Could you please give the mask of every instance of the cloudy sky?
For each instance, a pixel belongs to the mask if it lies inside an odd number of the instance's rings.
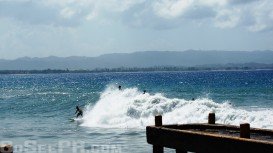
[[[167,50],[174,51],[181,51],[190,49],[203,50],[273,50],[273,0],[0,0],[0,58],[8,59],[12,59],[25,56],[36,57],[44,57],[52,55],[65,57],[70,56],[96,56],[107,53],[120,52],[150,51],[155,50],[163,51]]]

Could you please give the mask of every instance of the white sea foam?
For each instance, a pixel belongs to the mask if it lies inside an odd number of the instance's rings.
[[[166,98],[162,93],[150,94],[148,93],[144,94],[136,88],[128,88],[120,91],[114,86],[109,86],[105,91],[101,93],[100,98],[94,106],[87,106],[83,118],[82,126],[93,127],[118,128],[144,128],[145,126],[154,124],[154,116],[159,114],[163,115],[163,124],[199,123],[206,123],[208,114],[212,112],[216,113],[216,123],[238,125],[247,122],[253,127],[273,129],[273,109],[255,110],[247,110],[233,107],[229,102],[223,103],[217,103],[208,98],[202,98],[194,100],[194,101],[182,99],[176,99]]]

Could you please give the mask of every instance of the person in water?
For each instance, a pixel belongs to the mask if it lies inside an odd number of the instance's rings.
[[[143,93],[144,95],[146,92],[146,90],[144,90]]]
[[[77,114],[77,117],[82,116],[83,116],[83,111],[78,107],[80,106],[76,106],[76,110],[75,114]]]
[[[118,89],[119,87],[119,90],[121,90],[121,86],[119,85]]]

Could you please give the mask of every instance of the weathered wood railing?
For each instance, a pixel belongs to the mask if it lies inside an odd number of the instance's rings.
[[[201,152],[210,153],[273,153],[273,131],[271,130],[260,129],[252,128],[250,130],[250,125],[247,123],[241,124],[240,127],[236,126],[229,125],[215,124],[215,113],[210,113],[208,117],[208,124],[193,124],[171,125],[162,125],[162,116],[155,116],[155,126],[146,126],[147,142],[153,145],[153,153],[164,153],[164,147],[175,149],[177,153],[187,153],[188,151],[192,152],[203,153]]]

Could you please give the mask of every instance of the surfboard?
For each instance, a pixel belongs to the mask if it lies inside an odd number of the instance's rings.
[[[69,119],[70,122],[74,122],[75,120],[75,118],[69,118]]]
[[[72,122],[82,123],[83,122],[82,118],[69,118],[69,121]]]

